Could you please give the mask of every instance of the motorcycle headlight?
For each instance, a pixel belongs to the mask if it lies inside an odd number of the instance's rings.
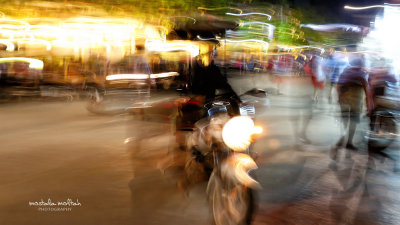
[[[249,117],[245,116],[239,116],[231,119],[224,125],[222,132],[222,137],[225,144],[230,148],[235,151],[243,151],[249,147],[251,143],[252,138],[251,137],[253,134],[261,132],[259,127],[255,127],[253,120]]]

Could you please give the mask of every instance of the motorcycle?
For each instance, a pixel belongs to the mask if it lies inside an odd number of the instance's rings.
[[[256,154],[251,151],[252,145],[256,139],[257,134],[262,133],[262,128],[254,124],[255,111],[254,104],[266,103],[266,93],[260,90],[252,90],[241,96],[242,102],[238,104],[239,115],[235,114],[235,103],[230,98],[229,100],[217,98],[213,101],[204,105],[207,113],[207,117],[200,120],[196,123],[191,133],[187,139],[187,147],[191,154],[191,158],[185,165],[186,176],[190,179],[197,179],[208,178],[207,192],[208,200],[213,217],[213,220],[216,225],[233,225],[250,224],[255,207],[254,190],[260,188],[259,183],[249,175],[250,171],[257,169],[257,165],[253,156]],[[203,171],[191,169],[200,164]]]
[[[371,114],[370,119],[370,130],[367,135],[368,145],[369,152],[381,153],[385,149],[395,140],[399,138],[399,135],[397,131],[397,126],[400,116],[400,87],[398,83],[396,83],[395,79],[388,74],[385,74],[373,77],[374,79],[370,81],[372,87],[373,95],[374,109]]]

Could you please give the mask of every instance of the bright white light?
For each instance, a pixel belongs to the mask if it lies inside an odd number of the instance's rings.
[[[31,47],[45,46],[47,51],[50,51],[52,47],[51,42],[44,40],[32,38],[27,38],[29,39],[18,39],[16,40],[18,44],[18,45],[25,44],[27,46]]]
[[[164,73],[152,74],[151,73],[150,78],[164,78],[168,77],[177,76],[180,74],[176,72],[166,72]]]
[[[147,41],[147,39],[145,45],[147,50],[157,52],[166,52],[181,51],[185,51],[190,52],[192,57],[196,57],[199,53],[199,46],[188,42],[181,42],[175,43],[175,42],[155,41]]]
[[[261,134],[263,132],[263,128],[259,126],[255,126],[253,132],[255,134]]]
[[[163,78],[175,76],[176,76],[180,75],[176,72],[165,72],[167,73],[149,74],[151,75],[145,74],[120,74],[108,75],[105,79],[110,81],[113,80],[129,80],[142,79],[146,79],[151,78],[149,79]]]
[[[203,38],[199,35],[197,35],[197,38],[200,40],[206,41],[211,40],[218,40],[215,38]]]
[[[35,69],[39,70],[43,69],[43,61],[37,59],[21,57],[12,57],[8,58],[0,58],[0,63],[9,62],[25,62],[29,63],[29,68],[31,69]]]
[[[255,42],[262,43],[268,45],[269,45],[269,43],[261,40],[253,39],[238,40],[226,39],[227,42],[237,43],[248,42]]]
[[[253,21],[251,22],[245,22],[240,24],[240,26],[250,25],[254,24],[258,25],[267,26],[268,28],[268,37],[271,41],[273,39],[274,29],[275,31],[275,26],[271,24],[263,22]]]
[[[354,32],[360,32],[362,31],[361,27],[355,25],[343,24],[325,24],[321,25],[311,24],[303,24],[299,25],[302,27],[306,27],[314,30],[321,31],[327,31],[341,29],[348,31],[350,30]]]
[[[255,42],[260,44],[264,46],[263,47],[264,49],[268,49],[269,47],[269,43],[265,41],[254,39],[237,40],[227,39],[225,39],[226,42],[231,43],[243,43],[245,44],[249,42]]]
[[[345,9],[356,10],[362,10],[374,8],[383,8],[392,7],[396,7],[400,6],[400,4],[390,4],[386,3],[383,5],[373,5],[362,7],[358,7],[348,6],[344,6]]]
[[[226,123],[223,129],[222,134],[223,139],[225,144],[233,150],[238,151],[242,151],[246,149],[251,143],[251,137],[254,133],[254,124],[253,120],[249,117],[243,116],[239,116],[231,119]]]
[[[400,20],[400,8],[396,7],[385,7],[384,14],[382,18],[376,18],[375,24],[376,34],[382,46],[384,56],[391,60],[392,60],[392,66],[394,66],[394,72],[399,75],[400,72],[400,58],[399,54],[400,50],[400,43],[398,39],[400,36],[400,29],[398,24]]]
[[[240,23],[241,26],[248,25],[257,24],[267,26],[269,26],[267,27],[271,26],[275,28],[275,26],[271,24],[263,22],[253,21],[252,22],[248,22]]]
[[[354,10],[362,10],[374,8],[382,8],[386,6],[382,5],[374,5],[363,7],[359,7],[347,6],[348,5],[344,6],[345,9]]]
[[[147,74],[117,74],[115,75],[108,75],[106,78],[106,80],[115,80],[132,79],[147,79],[151,77]]]
[[[0,39],[0,43],[6,45],[7,47],[6,46],[6,51],[14,51],[15,47],[15,46],[12,42],[7,39]]]
[[[238,14],[232,13],[226,13],[226,15],[239,16],[255,15],[260,15],[265,16],[269,17],[268,18],[269,21],[272,17],[272,16],[268,14],[255,12],[253,12],[249,13]]]

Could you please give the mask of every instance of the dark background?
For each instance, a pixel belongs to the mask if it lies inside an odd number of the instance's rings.
[[[344,5],[356,6],[360,7],[379,4],[384,4],[385,2],[392,3],[400,3],[400,1],[392,0],[393,1],[388,0],[384,1],[385,0],[273,0],[271,1],[267,1],[276,4],[285,4],[292,8],[298,9],[309,10],[314,10],[318,14],[322,15],[324,21],[317,21],[321,18],[315,19],[310,19],[306,18],[309,22],[322,23],[332,23],[339,22],[348,23],[366,26],[369,26],[369,22],[372,21],[379,12],[382,11],[382,8],[377,8],[357,11],[344,9]],[[305,15],[306,17],[311,15]]]

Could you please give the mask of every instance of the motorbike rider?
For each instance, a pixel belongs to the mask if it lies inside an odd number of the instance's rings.
[[[217,90],[223,93],[218,94],[230,100],[232,110],[235,115],[239,115],[239,107],[240,99],[221,72],[214,62],[214,51],[210,51],[200,55],[195,60],[194,64],[191,87],[191,96],[190,100],[182,104],[180,108],[182,120],[179,122],[182,124],[177,124],[177,128],[191,126],[200,119],[206,116],[206,113],[204,109],[204,104],[215,99]]]
[[[186,149],[186,137],[182,131],[186,131],[186,128],[195,128],[195,123],[203,118],[207,117],[207,111],[204,105],[222,96],[224,100],[228,99],[232,107],[232,111],[233,115],[239,115],[239,107],[240,99],[214,62],[214,52],[210,51],[197,57],[194,64],[191,87],[191,98],[179,106],[179,115],[177,119],[176,130],[177,131],[176,135],[177,141],[181,150],[188,150],[192,151],[190,154],[196,155],[196,159],[200,162],[193,164],[187,173],[191,174],[184,177],[177,183],[181,190],[187,189],[191,184],[196,183],[201,180],[207,179],[207,176],[211,173],[200,161],[204,161],[205,160],[199,151],[191,149]],[[216,94],[218,89],[221,93]]]
[[[210,51],[206,53],[199,55],[196,60],[194,64],[194,70],[192,82],[192,94],[197,95],[203,96],[206,102],[213,100],[216,96],[216,91],[217,89],[223,92],[222,94],[227,97],[240,101],[240,99],[228,82],[226,78],[222,74],[219,68],[215,65],[214,61],[215,51]]]

